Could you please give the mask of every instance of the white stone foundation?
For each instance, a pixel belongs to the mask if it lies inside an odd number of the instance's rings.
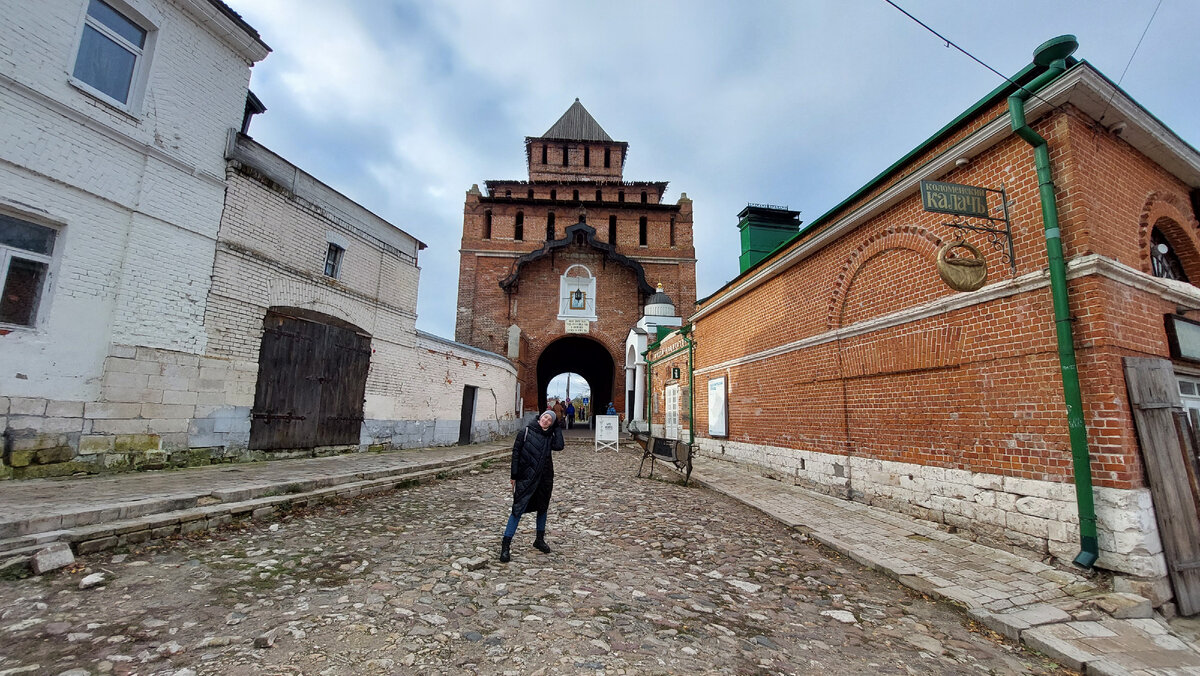
[[[985,543],[1047,553],[1069,563],[1079,551],[1079,527],[1074,485],[904,463],[705,438],[697,439],[699,455],[760,466],[768,473],[798,485],[959,528],[977,535]],[[1145,489],[1094,488],[1100,556],[1097,567],[1151,580],[1165,578],[1167,570],[1149,491]]]

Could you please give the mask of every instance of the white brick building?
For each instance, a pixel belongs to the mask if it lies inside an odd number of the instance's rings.
[[[251,66],[270,52],[254,30],[219,0],[0,0],[0,248],[0,428],[5,446],[0,476],[42,476],[203,462],[215,457],[244,457],[258,374],[258,349],[266,307],[309,308],[369,333],[374,352],[365,394],[369,430],[392,429],[386,438],[363,432],[357,447],[407,438],[396,429],[419,424],[417,410],[437,416],[461,404],[462,383],[446,384],[444,405],[404,404],[405,374],[419,371],[419,341],[414,327],[417,277],[415,240],[247,140],[233,145],[229,139],[243,121]],[[226,163],[230,148],[254,148],[262,178],[274,167],[290,171],[297,181],[285,196],[243,172],[248,162]],[[347,255],[346,275],[331,283],[320,280],[325,257],[335,238]],[[480,382],[514,393],[506,360],[492,357]],[[285,223],[304,212],[309,219],[284,233],[256,232],[233,224]],[[480,431],[499,427],[511,404],[478,426]],[[227,186],[231,197],[222,231]]]

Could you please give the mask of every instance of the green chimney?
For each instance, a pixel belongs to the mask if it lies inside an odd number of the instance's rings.
[[[785,207],[757,204],[749,204],[739,214],[739,228],[741,235],[741,254],[739,258],[740,273],[744,273],[764,258],[781,244],[798,233],[800,224],[799,211],[790,210]]]

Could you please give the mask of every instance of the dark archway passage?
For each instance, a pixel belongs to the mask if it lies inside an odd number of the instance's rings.
[[[613,400],[614,360],[605,347],[594,339],[577,336],[569,336],[557,340],[549,345],[542,353],[538,360],[537,367],[538,402],[540,409],[544,409],[546,405],[546,391],[551,380],[559,374],[570,372],[577,373],[585,379],[591,388],[591,400],[594,406],[607,406],[608,402]]]

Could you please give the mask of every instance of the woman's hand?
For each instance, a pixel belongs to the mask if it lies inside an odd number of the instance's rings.
[[[515,491],[515,480],[510,479],[510,482],[512,490]]]

